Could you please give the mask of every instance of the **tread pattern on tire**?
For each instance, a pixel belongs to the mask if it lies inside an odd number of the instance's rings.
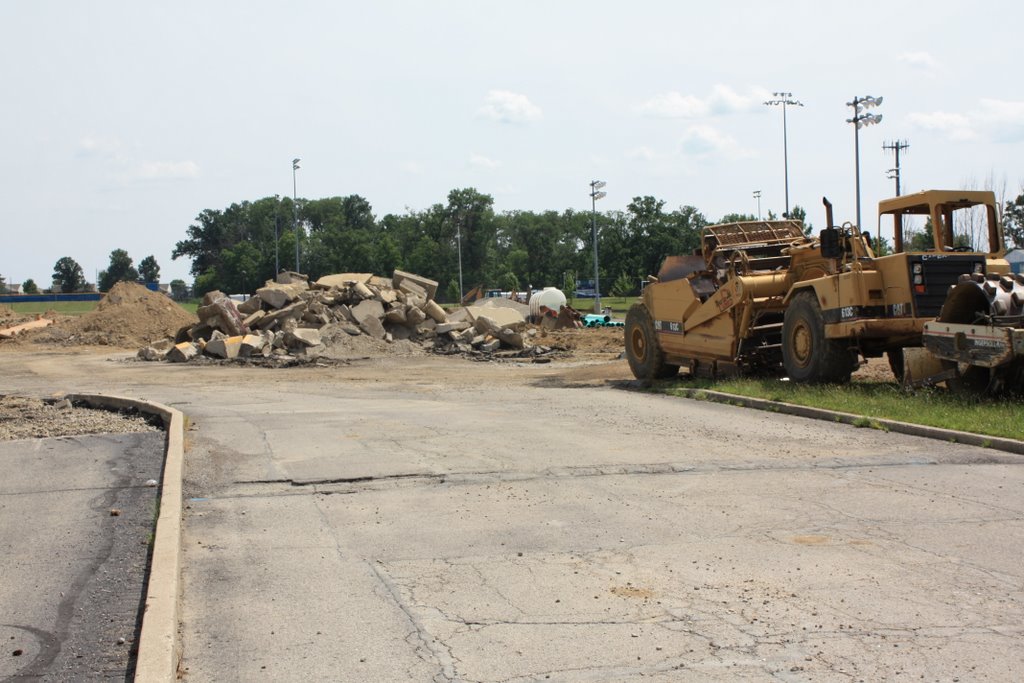
[[[823,317],[816,295],[812,292],[802,292],[795,296],[786,310],[783,331],[783,359],[786,371],[792,381],[814,383],[848,383],[855,364],[854,356],[843,341],[825,338]],[[802,323],[807,326],[810,332],[811,346],[809,362],[801,366],[792,348],[794,330]]]
[[[632,372],[637,379],[645,380],[664,379],[675,376],[678,372],[678,366],[666,363],[664,353],[658,343],[651,316],[643,302],[632,305],[627,313],[625,325],[625,344],[626,356]],[[638,334],[642,336],[642,356],[637,355],[633,336]]]

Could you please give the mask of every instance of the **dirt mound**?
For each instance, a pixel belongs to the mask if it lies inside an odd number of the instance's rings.
[[[598,327],[596,328],[576,328],[557,330],[540,330],[538,337],[540,343],[572,351],[578,354],[590,355],[621,354],[624,350],[624,329],[620,327]]]
[[[0,319],[10,318],[15,316],[15,312],[8,306],[4,304],[0,304]]]
[[[173,337],[180,328],[197,323],[197,318],[183,309],[165,295],[148,289],[135,283],[119,282],[107,293],[94,310],[77,318],[64,318],[45,330],[25,338],[32,343],[53,343],[67,345],[87,345],[114,346],[129,349],[134,349],[157,340]]]

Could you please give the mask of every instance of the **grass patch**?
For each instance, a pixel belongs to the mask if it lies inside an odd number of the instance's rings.
[[[631,306],[639,300],[638,297],[619,297],[601,296],[601,303],[603,308],[611,308],[613,318],[620,319],[624,319],[626,314]],[[594,298],[570,298],[567,303],[574,308],[582,312],[588,313],[593,312],[594,304]]]
[[[19,302],[8,304],[16,313],[29,315],[34,314],[40,314],[50,311],[54,311],[63,315],[82,315],[94,309],[98,302],[96,301],[44,301],[40,302]]]
[[[20,302],[8,304],[16,313],[23,315],[43,314],[50,310],[59,314],[73,316],[79,316],[94,310],[99,302],[95,301],[45,301],[41,302]],[[178,302],[182,308],[195,315],[198,305],[198,301]]]
[[[781,381],[773,378],[745,378],[718,381],[689,379],[664,387],[666,394],[681,395],[680,386],[691,389],[720,391],[726,393],[848,413],[860,416],[853,425],[864,428],[885,429],[877,420],[885,419],[999,437],[1024,440],[1021,399],[960,396],[938,389],[923,389],[909,394],[893,383],[854,383],[846,385],[807,385]]]

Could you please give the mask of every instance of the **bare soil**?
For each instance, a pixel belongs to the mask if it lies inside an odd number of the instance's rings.
[[[61,316],[49,312],[43,316],[55,320],[53,325],[37,331],[27,332],[4,344],[21,345],[30,344],[104,346],[133,349],[174,336],[181,327],[195,325],[197,318],[183,309],[165,295],[148,289],[135,283],[121,282],[115,285],[93,310],[81,316]]]

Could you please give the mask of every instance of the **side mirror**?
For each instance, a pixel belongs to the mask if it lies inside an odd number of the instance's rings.
[[[834,227],[830,227],[820,231],[819,236],[821,253],[823,257],[832,259],[841,258],[843,254],[843,248],[839,229]]]

